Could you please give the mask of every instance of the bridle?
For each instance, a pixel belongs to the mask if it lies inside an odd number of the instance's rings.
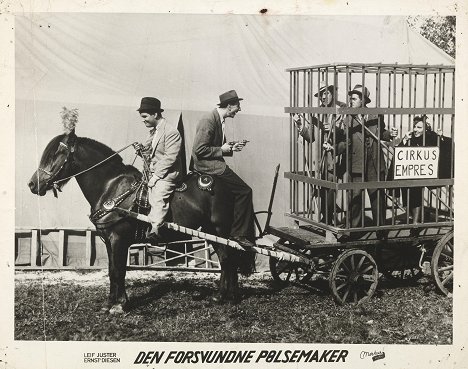
[[[49,176],[47,180],[45,185],[48,189],[52,181],[52,189],[55,197],[59,197],[57,191],[61,192],[60,186],[59,184],[68,180],[91,170],[102,164],[126,149],[131,146],[134,146],[137,142],[130,144],[126,146],[104,159],[88,168],[64,178],[54,180],[62,170],[66,163],[69,162],[71,166],[73,163],[73,155],[72,155],[75,151],[76,139],[74,139],[71,148],[63,142],[58,143],[67,149],[67,154],[64,161],[57,170],[53,173],[43,168],[39,167],[38,170],[43,172]]]
[[[68,162],[73,163],[73,156],[72,154],[75,150],[75,142],[73,142],[73,147],[72,145],[71,150],[68,145],[63,142],[60,142],[59,145],[63,146],[67,150],[67,154],[63,162],[56,171],[52,172],[45,169],[41,167],[38,168],[38,170],[46,174],[48,178],[45,183],[46,190],[50,187],[52,188],[55,197],[58,197],[57,191],[61,191],[59,183],[66,179],[61,179],[54,181],[54,180],[59,174],[67,163]],[[52,181],[52,186],[50,185]]]

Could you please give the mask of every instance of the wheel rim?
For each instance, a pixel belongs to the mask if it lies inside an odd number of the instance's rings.
[[[341,254],[336,261],[332,269],[329,280],[331,290],[336,301],[342,305],[348,302],[357,303],[361,303],[366,301],[374,294],[378,281],[378,275],[377,266],[373,258],[366,252],[362,250],[348,250]]]
[[[431,263],[432,274],[434,278],[437,288],[445,295],[450,295],[453,291],[453,276],[454,270],[453,266],[454,260],[454,248],[453,231],[440,240],[434,251]]]

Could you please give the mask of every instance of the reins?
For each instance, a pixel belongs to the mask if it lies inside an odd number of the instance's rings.
[[[59,183],[80,175],[93,169],[100,165],[109,160],[113,157],[117,155],[121,152],[125,150],[129,147],[134,145],[137,142],[130,144],[117,151],[105,159],[99,162],[88,168],[77,173],[61,179],[52,182],[53,186],[56,187]]]

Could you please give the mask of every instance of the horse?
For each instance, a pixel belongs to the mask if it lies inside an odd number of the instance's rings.
[[[130,245],[138,241],[137,231],[142,222],[124,213],[115,211],[105,211],[105,203],[118,198],[120,209],[131,209],[137,192],[129,190],[142,181],[142,173],[133,166],[124,164],[120,155],[107,146],[93,139],[77,136],[74,128],[55,137],[48,143],[42,155],[39,166],[27,183],[32,193],[41,196],[52,190],[56,195],[71,178],[75,178],[83,194],[91,208],[91,214],[101,214],[101,216],[90,218],[107,248],[110,288],[107,304],[102,308],[112,314],[125,312],[129,302],[125,287],[126,265],[128,249]],[[216,181],[211,191],[202,191],[197,185],[197,175],[188,174],[184,181],[187,187],[184,192],[175,192],[170,201],[170,212],[172,221],[182,226],[194,229],[201,228],[205,232],[218,236],[228,238],[231,228],[233,213],[233,197],[220,181]],[[221,244],[212,244],[218,257],[221,271],[218,291],[213,296],[213,302],[239,301],[238,272],[249,275],[253,270],[255,257],[253,252],[240,251]]]

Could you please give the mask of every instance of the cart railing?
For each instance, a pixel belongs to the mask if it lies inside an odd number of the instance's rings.
[[[414,228],[443,227],[453,225],[454,216],[453,203],[453,179],[419,180],[411,180],[337,183],[316,179],[301,173],[294,173],[288,172],[283,176],[290,181],[291,193],[290,201],[291,207],[286,215],[296,220],[315,225],[338,234],[348,231],[371,231],[387,229],[407,229]],[[372,221],[372,213],[368,199],[362,201],[361,216],[362,221],[358,227],[352,227],[350,221],[351,217],[349,204],[352,192],[360,191],[364,194],[369,189],[377,192],[376,196],[384,198],[385,214],[385,220],[379,224],[379,219]],[[421,188],[421,202],[424,206],[419,223],[415,224],[409,213],[402,203],[402,197],[406,196],[406,202],[413,201],[411,188]],[[331,207],[327,206],[322,202],[327,203],[330,197]],[[377,201],[377,208],[381,203]]]

